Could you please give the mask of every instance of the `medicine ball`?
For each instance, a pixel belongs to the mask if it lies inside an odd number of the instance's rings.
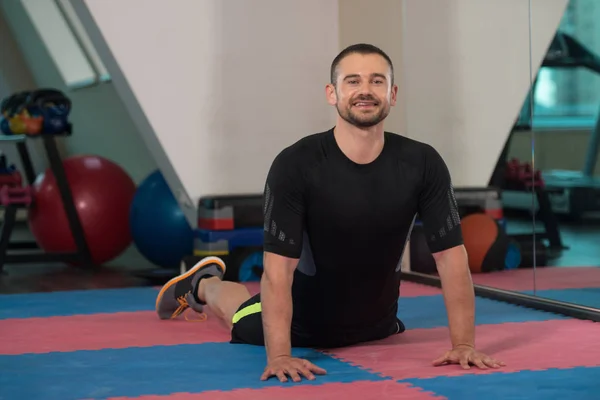
[[[482,213],[476,213],[464,217],[461,221],[464,243],[468,256],[469,266],[472,273],[481,273],[504,270],[505,266],[506,257],[511,240],[494,218]]]

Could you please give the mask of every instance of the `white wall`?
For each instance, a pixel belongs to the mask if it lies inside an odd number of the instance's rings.
[[[329,74],[329,65],[339,50],[337,1],[305,0],[300,2],[275,0],[215,0],[166,2],[162,0],[73,0],[73,4],[103,59],[125,104],[175,193],[179,197],[191,223],[195,223],[197,197],[217,193],[262,193],[265,177],[272,160],[281,149],[306,135],[329,128],[333,123],[333,109],[326,104],[324,88]]]
[[[9,92],[42,87],[52,87],[67,92],[73,103],[73,108],[69,118],[74,127],[74,134],[70,137],[57,140],[61,153],[65,156],[80,154],[96,154],[111,159],[123,167],[137,184],[158,167],[147,148],[123,103],[119,97],[112,83],[104,83],[97,86],[75,90],[71,90],[62,78],[60,71],[31,20],[20,0],[0,0],[0,70],[9,86]],[[131,245],[126,252],[107,265],[124,266],[131,268],[145,268],[153,266]],[[43,172],[47,165],[47,158],[41,141],[29,141],[29,147],[37,173]],[[0,141],[0,151],[5,152],[9,160],[18,164],[18,156],[14,145]],[[39,0],[43,2],[54,0]]]
[[[62,77],[59,69],[50,54],[21,1],[0,0],[0,11],[5,17],[9,31],[5,38],[0,30],[0,46],[9,38],[14,39],[15,46],[1,47],[0,58],[8,61],[0,61],[0,69],[11,71],[4,66],[12,60],[18,60],[21,56],[25,65],[11,70],[15,73],[28,73],[34,81],[26,84],[26,88],[51,87],[63,91],[72,99],[73,107],[69,118],[75,130],[72,136],[58,140],[63,156],[79,154],[96,154],[110,159],[122,166],[137,184],[156,168],[156,164],[150,154],[116,92],[114,84],[106,83],[93,87],[75,90],[71,90]],[[40,152],[44,163],[39,165],[38,173],[46,166],[44,152]]]
[[[434,145],[442,154],[450,168],[456,186],[486,186],[498,157],[530,86],[529,2],[525,0],[455,0],[446,3],[435,0],[376,0],[375,13],[366,12],[359,1],[337,1],[309,0],[301,2],[269,0],[206,1],[182,0],[172,7],[159,0],[114,0],[72,0],[114,79],[117,90],[190,219],[194,224],[197,198],[205,194],[260,192],[270,163],[279,150],[301,137],[326,128],[333,124],[333,110],[325,104],[323,87],[327,80],[331,60],[344,45],[360,41],[378,44],[394,58],[401,102],[390,119],[387,128]],[[533,15],[532,36],[533,75],[563,15],[567,0],[532,0]]]
[[[402,83],[403,77],[403,55],[402,38],[403,32],[402,19],[403,6],[401,0],[369,0],[368,6],[365,6],[365,0],[341,0],[339,6],[340,50],[352,44],[363,42],[370,43],[379,47],[386,52],[391,59],[394,66],[395,76],[395,82],[400,86],[396,105],[392,110],[385,123],[386,130],[401,134],[405,133],[406,128],[405,113],[405,95]]]
[[[431,144],[441,153],[449,166],[456,186],[487,186],[495,164],[529,89],[530,79],[529,2],[525,0],[454,0],[450,1],[428,0],[404,0],[403,20],[404,28],[403,40],[404,88],[406,107],[406,134]],[[534,76],[560,21],[568,0],[532,0],[532,55]]]
[[[13,37],[6,17],[2,11],[2,4],[0,4],[0,100],[16,92],[36,88],[36,83],[32,74],[27,65],[25,58],[19,48],[18,44]],[[0,134],[0,152],[4,154],[9,165],[14,163],[18,170],[24,171],[18,151],[15,142],[8,140],[10,139]],[[34,168],[39,171],[46,167],[47,163],[41,142],[37,141],[28,141],[27,147],[29,151],[32,163]],[[18,216],[25,215],[25,212],[20,212]],[[24,183],[26,182],[25,177],[23,172]]]

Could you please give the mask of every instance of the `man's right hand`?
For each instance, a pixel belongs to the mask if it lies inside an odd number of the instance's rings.
[[[279,356],[270,361],[264,371],[261,377],[263,381],[268,380],[270,377],[275,376],[282,382],[287,382],[287,375],[295,382],[301,381],[301,376],[303,376],[309,380],[314,380],[315,378],[314,374],[321,375],[327,374],[325,370],[304,359],[296,358],[289,356]]]

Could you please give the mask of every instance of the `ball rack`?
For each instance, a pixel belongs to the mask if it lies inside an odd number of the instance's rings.
[[[0,143],[14,143],[17,148],[27,183],[24,191],[15,191],[20,198],[10,200],[11,196],[0,196],[6,200],[1,205],[4,209],[4,218],[0,226],[0,272],[7,272],[3,269],[6,264],[27,263],[55,263],[60,262],[76,264],[82,266],[93,266],[93,262],[88,244],[85,238],[83,227],[75,207],[73,198],[56,142],[56,137],[69,136],[72,132],[72,127],[70,123],[65,133],[57,134],[23,135],[0,135]],[[42,140],[48,160],[50,169],[54,175],[69,225],[76,247],[75,252],[43,252],[35,241],[10,241],[15,226],[18,209],[28,208],[30,203],[35,201],[26,195],[35,181],[36,177],[27,144],[27,140]]]

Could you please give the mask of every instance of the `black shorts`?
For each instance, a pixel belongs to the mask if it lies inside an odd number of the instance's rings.
[[[389,323],[383,324],[380,327],[356,334],[350,335],[336,335],[333,337],[330,335],[312,335],[301,332],[302,330],[292,324],[291,335],[291,347],[333,348],[347,346],[364,342],[382,339],[392,335],[404,332],[405,328],[404,324],[397,318]],[[238,344],[247,344],[260,346],[264,346],[264,337],[262,319],[262,313],[260,293],[258,293],[242,304],[234,315],[232,321],[233,325],[231,335],[231,343]]]

